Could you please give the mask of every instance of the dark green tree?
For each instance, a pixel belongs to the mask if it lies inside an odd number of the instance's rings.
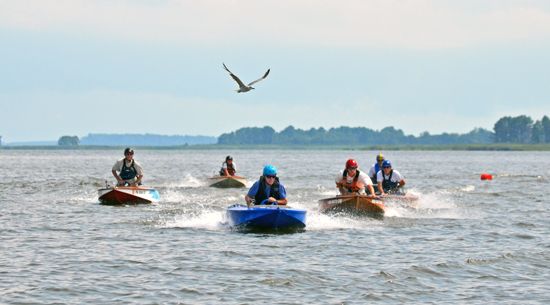
[[[218,139],[218,144],[273,144],[273,137],[275,133],[274,128],[266,126],[262,128],[252,127],[242,128],[228,134],[222,134]]]
[[[502,143],[511,142],[511,122],[510,122],[512,118],[508,116],[500,118],[494,125],[495,138],[495,142],[498,143]]]
[[[544,131],[543,127],[542,122],[537,120],[533,125],[531,137],[531,143],[535,144],[544,143]]]
[[[550,119],[545,114],[541,120],[544,136],[544,141],[541,143],[550,143]]]
[[[59,138],[58,143],[59,146],[78,146],[80,141],[79,142],[79,138],[76,136],[63,136]]]
[[[500,143],[530,143],[533,125],[533,121],[530,117],[523,115],[515,117],[511,117],[507,116],[500,119],[496,122],[494,127],[495,135],[495,142]]]

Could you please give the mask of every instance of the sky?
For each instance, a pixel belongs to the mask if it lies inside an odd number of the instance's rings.
[[[527,115],[537,120],[550,113],[550,1],[478,0],[340,0],[200,0],[127,0],[0,0],[0,134],[4,143],[55,140],[64,135],[84,136],[90,133],[140,133],[217,136],[244,127],[272,126],[277,132],[290,125],[302,129],[345,126],[377,129],[392,126],[409,134],[453,132],[464,133],[478,127],[492,130],[495,122],[503,116]],[[223,62],[246,83],[257,79],[270,67],[272,73],[248,93],[235,93],[237,85],[222,68]]]

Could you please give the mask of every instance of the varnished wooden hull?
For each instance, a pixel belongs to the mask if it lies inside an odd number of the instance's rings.
[[[224,188],[239,188],[246,187],[247,180],[243,177],[237,176],[217,176],[209,178],[209,184],[211,187]]]
[[[371,198],[367,196],[363,195],[344,195],[335,197],[323,199],[319,200],[319,205],[320,211],[325,213],[332,212],[362,213],[373,214],[377,214],[379,215],[384,213],[385,207],[382,201],[376,198]]]
[[[138,186],[134,187],[120,187],[111,187],[103,188],[98,190],[99,201],[103,204],[110,204],[114,205],[123,204],[130,204],[149,203],[158,202],[160,198],[158,191],[154,188]]]

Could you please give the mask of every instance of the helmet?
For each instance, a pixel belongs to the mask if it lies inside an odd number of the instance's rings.
[[[388,160],[384,160],[382,166],[384,168],[389,168],[387,167],[391,168],[392,166],[391,162]]]
[[[266,165],[263,169],[263,174],[264,176],[273,175],[277,175],[277,170],[275,166],[271,165]]]
[[[233,158],[229,155],[228,155],[225,160],[228,161],[229,160],[233,160]]]
[[[353,159],[348,159],[350,160],[347,160],[346,164],[346,168],[350,168],[353,167],[357,168],[358,167],[358,163]]]
[[[383,157],[382,153],[379,153],[376,157],[376,161],[383,161],[384,159],[384,155]]]
[[[134,154],[134,150],[129,147],[127,147],[126,149],[125,147],[124,154],[125,155],[130,154]]]

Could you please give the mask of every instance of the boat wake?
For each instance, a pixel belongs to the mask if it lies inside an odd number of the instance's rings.
[[[159,184],[158,187],[173,188],[196,188],[203,187],[208,185],[206,179],[200,179],[195,177],[188,173],[182,178],[178,180],[162,183]]]
[[[384,203],[386,204],[385,217],[416,218],[436,218],[457,219],[470,218],[466,212],[459,206],[455,203],[453,193],[446,191],[422,194],[413,190],[411,192],[419,198],[417,201],[407,202],[404,201],[396,202],[389,201]]]
[[[171,219],[160,225],[160,227],[165,228],[190,228],[212,230],[223,230],[227,229],[224,219],[224,215],[225,211],[205,210],[199,214],[182,214],[176,215]]]

